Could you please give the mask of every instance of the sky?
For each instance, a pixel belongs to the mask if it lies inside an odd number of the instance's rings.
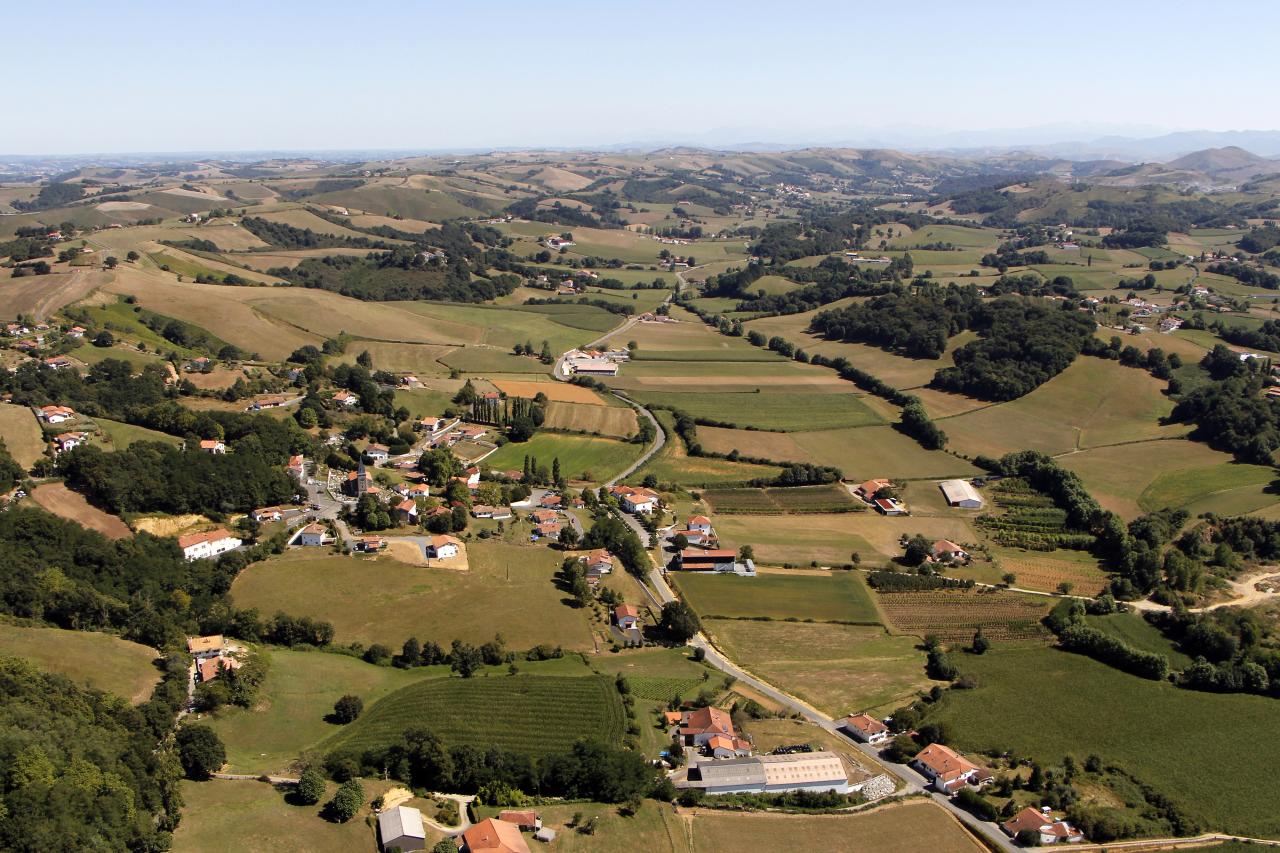
[[[1274,97],[1280,77],[1273,39],[1280,30],[1280,3],[1222,0],[1209,6],[1138,0],[1052,4],[1030,0],[786,2],[667,0],[571,2],[431,2],[228,0],[205,4],[60,0],[55,17],[44,4],[0,0],[6,79],[28,93],[0,121],[0,154],[280,150],[455,150],[510,147],[588,147],[633,143],[724,145],[743,143],[809,144],[886,142],[938,148],[964,142],[1010,144],[1096,138],[1108,134],[1147,136],[1174,130],[1280,129]]]

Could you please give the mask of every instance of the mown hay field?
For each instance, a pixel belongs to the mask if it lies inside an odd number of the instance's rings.
[[[238,607],[257,607],[262,613],[274,613],[286,599],[291,614],[329,620],[334,626],[338,642],[379,642],[395,648],[411,635],[436,641],[447,647],[455,637],[474,644],[485,642],[502,632],[510,648],[525,649],[544,642],[570,649],[592,648],[585,614],[562,603],[563,595],[554,580],[561,561],[558,552],[542,547],[476,541],[468,547],[469,572],[409,566],[385,557],[370,559],[295,551],[252,565],[237,577],[230,594]],[[483,607],[486,619],[475,619],[476,607]]]
[[[876,602],[891,627],[898,632],[918,636],[935,635],[947,643],[967,644],[979,628],[992,642],[1044,642],[1052,636],[1040,622],[1054,603],[1053,598],[982,589],[950,589],[921,591],[877,593]]]
[[[935,719],[950,724],[954,745],[967,751],[1009,750],[1047,765],[1058,764],[1066,754],[1080,761],[1091,753],[1121,767],[1166,796],[1206,828],[1253,836],[1280,837],[1280,816],[1272,806],[1273,787],[1255,781],[1267,779],[1280,759],[1280,740],[1275,737],[1276,700],[1260,696],[1198,692],[1132,676],[1092,659],[1047,647],[1008,648],[996,643],[987,654],[955,656],[962,673],[974,677],[978,685],[974,690],[951,692]]]
[[[109,634],[47,627],[27,627],[0,622],[0,654],[26,658],[40,668],[63,675],[78,684],[112,693],[136,704],[147,699],[161,675],[154,662],[161,655],[156,650]]]
[[[924,671],[924,655],[914,638],[888,635],[882,627],[799,622],[706,619],[703,626],[734,662],[781,689],[834,716],[861,710],[892,710],[932,685]]]
[[[996,548],[995,552],[998,558],[1001,574],[1011,572],[1017,576],[1013,585],[1022,588],[1050,592],[1057,591],[1061,583],[1070,583],[1074,594],[1091,596],[1099,594],[1107,585],[1110,576],[1104,571],[1099,560],[1086,552],[1065,550],[1049,552],[1026,551],[1009,548]],[[962,570],[958,575],[965,576]]]
[[[781,850],[794,848],[797,839],[803,839],[808,849],[865,853],[901,853],[908,838],[910,849],[964,853],[978,853],[987,849],[963,825],[942,808],[928,801],[909,801],[902,804],[853,815],[790,815],[759,813],[735,814],[710,811],[699,812],[692,820],[694,847],[699,850]]]
[[[585,736],[610,745],[621,740],[625,729],[625,716],[621,700],[612,680],[597,676],[521,675],[464,679],[456,677],[424,680],[399,689],[366,709],[359,719],[322,744],[326,752],[345,750],[362,751],[398,742],[407,728],[424,727],[438,735],[449,745],[470,745],[484,750],[494,745],[511,752],[537,756],[568,752],[578,738]]]
[[[80,493],[73,491],[60,482],[42,484],[35,489],[31,496],[36,503],[49,512],[62,518],[75,522],[88,529],[96,531],[112,539],[122,539],[131,536],[132,532],[122,519],[90,504]]]
[[[541,381],[498,379],[491,380],[493,385],[508,396],[532,399],[539,393],[543,394],[549,401],[601,406],[608,405],[607,401],[593,390],[580,386],[551,380]]]
[[[632,396],[642,403],[670,407],[684,411],[696,419],[703,419],[766,430],[792,431],[864,426],[885,423],[885,419],[868,405],[860,394],[788,392],[778,389],[769,393],[739,392],[701,393],[687,393],[646,390],[635,392]]]
[[[836,467],[850,480],[877,477],[899,479],[963,477],[976,475],[980,471],[968,462],[941,451],[926,451],[915,441],[888,425],[786,433],[741,430],[704,426],[697,429],[699,441],[710,452],[728,454],[736,450],[743,456],[772,459],[781,462],[803,462]]]
[[[43,456],[46,446],[42,430],[34,413],[29,407],[9,404],[0,406],[0,434],[10,455],[21,465],[28,469]]]
[[[668,437],[661,451],[650,460],[630,478],[637,483],[650,473],[656,476],[660,483],[669,483],[690,488],[701,488],[729,485],[741,485],[752,480],[777,477],[781,469],[773,466],[736,462],[709,457],[689,457],[683,442],[674,431],[674,421],[670,412],[656,410],[655,415]]]
[[[865,562],[884,563],[902,553],[898,538],[919,533],[931,539],[946,538],[961,544],[978,540],[968,520],[962,517],[884,517],[872,512],[853,513],[790,515],[716,515],[714,525],[723,547],[736,549],[747,544],[753,545],[757,563],[765,565],[808,565],[812,560],[824,565],[843,565],[850,562],[852,553],[856,551]]]
[[[343,355],[335,360],[341,363],[353,363],[360,354],[367,351],[372,358],[374,369],[398,373],[410,373],[420,376],[448,376],[449,368],[439,359],[456,351],[458,347],[445,345],[382,342],[378,341],[351,341]]]
[[[1185,436],[1190,430],[1189,425],[1160,423],[1172,410],[1173,402],[1163,394],[1166,383],[1139,369],[1122,366],[1118,362],[1081,356],[1060,374],[1020,399],[939,420],[937,425],[949,435],[949,449],[970,455],[984,454],[996,457],[1018,450],[1030,449],[1056,454],[1078,449],[1151,439]]]
[[[688,603],[704,617],[765,617],[779,620],[792,619],[851,622],[863,624],[880,624],[881,618],[860,573],[848,571],[825,572],[794,570],[781,572],[760,573],[753,579],[734,575],[675,572],[670,575]]]
[[[755,489],[710,489],[703,493],[703,499],[707,501],[714,512],[724,514],[820,514],[840,512],[863,511],[866,505],[856,500],[840,482],[827,485]]]
[[[574,431],[628,439],[638,433],[638,420],[634,409],[590,404],[559,402],[552,402],[547,405],[544,427],[551,429]]]

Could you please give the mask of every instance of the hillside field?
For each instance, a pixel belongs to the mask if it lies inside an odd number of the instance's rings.
[[[27,658],[39,667],[65,676],[76,683],[115,694],[135,704],[147,699],[161,675],[154,663],[161,654],[154,649],[104,633],[45,627],[25,627],[0,621],[0,654]]]
[[[370,749],[398,741],[405,730],[416,725],[437,733],[448,745],[470,745],[482,749],[495,745],[509,751],[530,755],[544,755],[568,752],[575,740],[585,735],[609,744],[620,741],[625,730],[625,717],[620,696],[611,679],[593,676],[519,675],[464,679],[456,677],[424,680],[398,690],[367,708],[360,718],[322,744],[325,752]]]
[[[742,578],[734,575],[676,572],[669,575],[688,603],[703,616],[746,617],[764,617],[781,620],[790,618],[879,624],[881,620],[860,573],[844,571],[830,573],[796,570],[785,572],[760,573],[754,578]]]
[[[9,404],[0,406],[0,436],[4,441],[9,454],[25,469],[29,469],[36,461],[42,457],[46,446],[40,424],[30,407]]]
[[[45,510],[60,517],[77,523],[84,527],[98,532],[112,539],[122,539],[131,536],[132,532],[122,519],[103,510],[89,503],[83,495],[68,488],[61,482],[40,484],[32,493],[31,499]]]

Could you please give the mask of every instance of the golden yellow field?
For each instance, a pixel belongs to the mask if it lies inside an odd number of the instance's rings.
[[[638,432],[637,416],[634,410],[628,407],[620,407],[561,402],[551,402],[547,408],[545,424],[546,428],[629,438]]]
[[[503,379],[494,379],[493,384],[507,396],[531,398],[542,392],[550,401],[600,406],[604,405],[604,401],[592,390],[581,386],[558,382],[552,380],[543,382]]]

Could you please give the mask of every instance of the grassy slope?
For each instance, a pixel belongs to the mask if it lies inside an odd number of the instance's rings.
[[[29,468],[44,454],[45,444],[39,423],[30,409],[24,406],[10,405],[0,405],[0,435],[4,440],[7,449],[14,459],[25,468]]]
[[[885,423],[884,419],[864,403],[860,394],[788,393],[779,389],[777,393],[729,392],[708,394],[647,391],[636,392],[633,396],[642,403],[670,406],[684,411],[695,417],[769,430],[807,430],[862,426]]]
[[[231,591],[237,607],[257,607],[262,613],[273,613],[287,600],[289,613],[326,619],[334,623],[338,641],[380,642],[397,647],[411,634],[447,645],[455,638],[476,643],[491,640],[495,632],[502,632],[510,648],[525,649],[544,642],[572,649],[590,648],[590,634],[583,613],[566,606],[553,578],[561,562],[559,553],[539,546],[517,546],[491,542],[473,542],[468,549],[470,571],[412,567],[383,556],[372,560],[321,553],[293,552],[252,566],[240,574]],[[476,608],[482,606],[485,619],[476,619]]]
[[[1280,743],[1273,735],[1277,710],[1275,700],[1262,697],[1200,693],[1137,678],[1090,659],[1049,648],[996,649],[982,656],[959,656],[961,671],[977,677],[978,689],[952,693],[937,718],[951,723],[958,747],[971,750],[1012,749],[1021,755],[1056,765],[1069,753],[1081,762],[1091,752],[1120,765],[1180,804],[1208,827],[1249,835],[1280,836],[1280,817],[1271,807],[1271,787],[1265,783],[1280,758]]]
[[[550,466],[554,458],[559,458],[561,469],[565,476],[572,479],[582,478],[583,474],[588,472],[592,475],[583,479],[601,481],[621,471],[644,451],[641,446],[607,438],[544,432],[537,433],[529,442],[507,444],[485,460],[485,464],[497,470],[521,469],[525,455],[536,457],[539,463]]]
[[[153,664],[159,654],[156,650],[103,633],[42,627],[25,627],[0,623],[0,653],[27,658],[40,667],[64,675],[77,683],[112,693],[135,703],[146,699],[159,679],[159,673]]]

